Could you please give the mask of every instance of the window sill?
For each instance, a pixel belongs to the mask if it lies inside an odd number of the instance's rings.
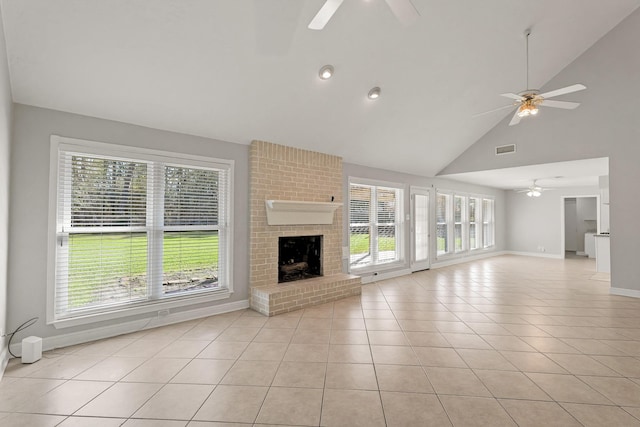
[[[230,298],[233,293],[233,290],[222,289],[217,291],[209,292],[205,295],[198,295],[172,298],[164,300],[158,300],[150,302],[146,302],[135,305],[103,312],[79,315],[74,317],[47,321],[47,324],[51,324],[57,329],[62,329],[75,326],[88,324],[111,320],[124,318],[137,315],[157,312],[158,317],[163,310],[167,315],[171,309],[186,307],[193,305]]]
[[[357,275],[364,275],[372,273],[379,272],[401,268],[407,266],[404,260],[397,261],[386,263],[381,264],[371,265],[360,267],[349,267],[349,273]]]
[[[445,261],[449,260],[462,259],[477,256],[489,252],[495,252],[495,246],[491,246],[486,248],[481,248],[470,250],[466,250],[462,252],[442,254],[436,256],[436,263],[439,261]]]

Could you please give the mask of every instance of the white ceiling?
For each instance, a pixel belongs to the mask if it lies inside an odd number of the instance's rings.
[[[412,0],[422,17],[412,27],[401,26],[383,0],[346,0],[322,32],[305,28],[325,0],[29,0],[1,0],[9,59],[13,97],[16,102],[245,144],[257,139],[340,155],[348,162],[429,176],[433,176],[508,114],[508,110],[472,118],[474,114],[509,104],[499,93],[523,91],[525,83],[524,29],[530,26],[531,86],[542,86],[640,5],[640,0],[457,0]],[[319,68],[332,63],[336,70],[335,77],[326,82],[316,78]],[[367,100],[366,93],[374,86],[382,87],[382,96],[376,101]],[[571,114],[571,111],[547,109],[544,114]],[[571,94],[562,99],[580,101],[580,94]]]
[[[542,164],[465,173],[444,175],[438,176],[463,182],[503,189],[520,189],[530,187],[535,179],[537,185],[548,188],[599,186],[598,177],[609,175],[609,162],[608,158],[589,159]]]

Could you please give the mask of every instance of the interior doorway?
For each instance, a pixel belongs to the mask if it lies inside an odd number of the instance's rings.
[[[595,242],[594,237],[597,232],[598,228],[599,213],[597,196],[575,196],[571,197],[563,197],[563,237],[564,258],[583,257],[595,258]]]

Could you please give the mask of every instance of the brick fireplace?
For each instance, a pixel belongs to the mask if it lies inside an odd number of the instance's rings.
[[[335,156],[259,141],[253,141],[250,148],[250,221],[250,271],[251,307],[263,314],[270,316],[354,295],[359,295],[361,291],[360,277],[342,273],[342,209],[334,211],[332,224],[301,224],[295,219],[283,225],[268,225],[265,201],[269,200],[329,203],[342,203],[342,157]],[[279,283],[280,265],[278,258],[280,237],[314,236],[322,240],[322,249],[320,253],[321,276]]]

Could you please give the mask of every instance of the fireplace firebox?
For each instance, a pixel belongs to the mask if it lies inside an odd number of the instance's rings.
[[[278,270],[278,283],[290,282],[315,277],[322,276],[322,236],[290,236],[290,237],[279,237]]]

